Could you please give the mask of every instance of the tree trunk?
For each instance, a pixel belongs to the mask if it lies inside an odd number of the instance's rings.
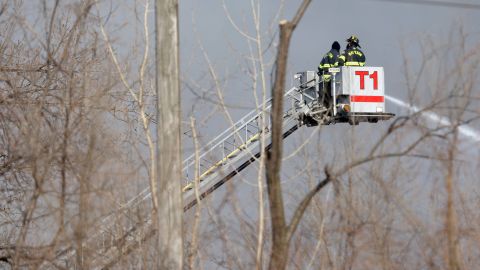
[[[447,236],[447,261],[449,270],[458,270],[462,269],[459,258],[458,242],[457,229],[457,222],[454,203],[454,167],[455,155],[457,140],[458,132],[459,131],[455,130],[454,137],[449,147],[448,154],[447,174],[445,184],[446,191],[447,195],[445,228]]]
[[[288,250],[286,247],[286,225],[284,208],[280,178],[279,174],[281,169],[281,164],[283,148],[282,139],[283,109],[283,91],[285,84],[285,77],[289,43],[291,32],[291,27],[288,21],[280,21],[280,39],[276,63],[275,82],[272,91],[272,109],[271,113],[272,125],[272,147],[267,156],[267,167],[266,174],[272,229],[272,244],[271,257],[269,269],[285,269],[286,263],[286,254]]]
[[[156,78],[157,96],[157,160],[158,205],[156,217],[158,232],[157,269],[182,269],[183,262],[182,218],[183,212],[181,190],[181,150],[180,131],[181,115],[179,81],[178,18],[178,0],[156,0],[155,12],[156,18],[156,62],[157,74]]]
[[[271,111],[272,131],[272,148],[267,154],[267,168],[266,172],[268,197],[270,209],[272,232],[272,241],[271,256],[269,266],[269,270],[281,270],[286,268],[288,253],[288,248],[290,240],[289,235],[289,230],[285,218],[284,203],[283,201],[280,174],[283,148],[283,98],[285,86],[285,78],[288,59],[288,54],[291,36],[296,26],[302,17],[311,0],[304,0],[301,5],[294,18],[291,22],[284,20],[280,21],[280,37],[276,60],[275,80],[272,90],[272,107]]]

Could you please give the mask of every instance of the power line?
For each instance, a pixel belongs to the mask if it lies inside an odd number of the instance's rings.
[[[480,9],[480,4],[464,3],[456,3],[443,1],[427,0],[371,0],[369,1],[386,2],[402,3],[409,4],[414,4],[425,5],[434,6],[451,7],[455,8],[476,9]]]

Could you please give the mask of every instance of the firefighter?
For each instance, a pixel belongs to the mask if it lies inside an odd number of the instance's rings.
[[[338,62],[335,64],[338,66],[364,66],[365,64],[365,57],[364,53],[360,50],[361,46],[360,46],[358,37],[355,36],[355,35],[351,35],[346,41],[348,42],[346,50],[338,57]]]
[[[336,67],[336,63],[338,60],[340,49],[340,45],[338,41],[334,41],[331,46],[331,50],[325,54],[320,63],[318,69],[318,75],[322,78],[320,86],[319,93],[320,102],[328,109],[330,109],[330,104],[332,104],[331,99],[332,99],[331,92],[331,74],[327,71],[332,67]]]
[[[337,59],[340,53],[340,44],[336,41],[332,43],[331,50],[325,54],[320,63],[318,67],[318,75],[321,76],[323,81],[329,81],[331,76],[328,72],[329,67],[336,67]]]

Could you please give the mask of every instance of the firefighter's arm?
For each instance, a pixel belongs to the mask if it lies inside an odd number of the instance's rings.
[[[327,60],[325,56],[324,59],[323,57],[318,67],[318,74],[321,75],[323,71],[326,67],[327,63],[326,63],[327,61],[325,60]]]
[[[342,53],[338,58],[336,64],[335,62],[335,66],[343,66],[345,62],[345,58],[346,59],[344,54]]]
[[[360,61],[359,61],[363,67],[365,65],[366,59],[365,55],[362,51],[362,55],[360,57]]]

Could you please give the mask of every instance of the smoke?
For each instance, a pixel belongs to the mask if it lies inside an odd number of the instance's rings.
[[[446,126],[450,126],[452,125],[451,121],[447,118],[430,111],[423,111],[421,115],[433,122]],[[475,142],[480,142],[480,132],[474,129],[467,125],[465,125],[458,128],[459,133],[469,139]],[[417,106],[409,104],[401,100],[391,96],[385,95],[385,98],[394,104],[407,109],[413,112],[418,112],[421,110]]]

